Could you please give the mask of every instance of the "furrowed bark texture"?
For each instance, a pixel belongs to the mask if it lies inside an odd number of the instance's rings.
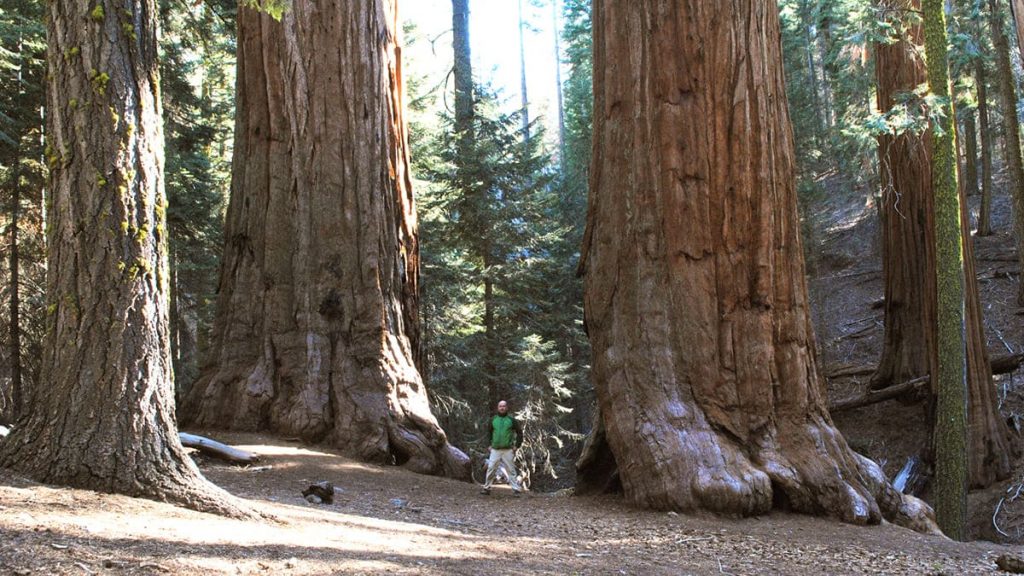
[[[467,477],[469,460],[450,444],[430,411],[426,391],[412,357],[416,335],[419,251],[403,114],[400,49],[395,38],[398,24],[395,2],[342,0],[322,1],[296,0],[280,22],[249,9],[239,11],[239,85],[231,200],[227,216],[225,249],[210,361],[185,403],[182,415],[195,425],[253,430],[267,429],[313,441],[325,441],[349,454],[368,461],[401,463],[416,472]]]
[[[879,367],[873,378],[872,387],[878,389],[937,373],[939,356],[936,340],[937,316],[935,196],[932,172],[933,138],[930,130],[923,133],[905,132],[899,135],[879,137],[880,167],[883,189],[883,265],[885,284],[885,340]],[[968,213],[961,209],[960,220],[964,272],[965,328],[967,363],[966,384],[970,391],[969,428],[970,484],[981,488],[1009,476],[1012,450],[1008,430],[999,412],[983,328],[983,319],[978,292]],[[879,44],[876,48],[879,111],[888,112],[899,100],[900,94],[909,93],[928,80],[922,55],[923,33],[921,26],[910,26],[910,38],[890,44]],[[881,4],[886,9],[908,13],[921,10],[920,0],[889,0]],[[932,378],[932,402],[937,392],[937,379]]]
[[[167,310],[168,287],[163,184],[163,141],[157,70],[156,3],[150,0],[84,2],[56,0],[48,4],[48,162],[51,168],[48,240],[47,323],[41,378],[46,390],[34,388],[29,395],[25,413],[0,447],[0,463],[40,481],[175,502],[199,509],[244,516],[244,507],[204,480],[179,443],[175,421]]]
[[[853,452],[830,420],[817,370],[797,218],[792,135],[786,104],[776,3],[766,0],[737,2],[648,0],[627,3],[598,0],[593,4],[595,75],[594,155],[584,258],[586,320],[594,351],[593,373],[605,429],[628,498],[641,506],[742,515],[765,513],[775,505],[861,524],[879,522],[884,515],[905,524],[927,523],[927,507],[894,491],[874,464]]]

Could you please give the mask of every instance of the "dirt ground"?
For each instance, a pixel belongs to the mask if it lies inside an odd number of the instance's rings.
[[[398,468],[360,464],[324,450],[261,435],[219,433],[211,436],[262,455],[258,466],[236,467],[200,459],[206,477],[276,517],[276,521],[236,521],[193,512],[160,503],[83,491],[39,486],[0,471],[0,574],[189,574],[561,574],[724,574],[997,574],[994,559],[1002,553],[1024,553],[1024,549],[985,543],[956,543],[937,537],[923,536],[895,526],[857,527],[821,519],[778,513],[757,519],[729,519],[668,514],[634,509],[616,497],[581,498],[560,494],[514,496],[506,487],[498,487],[491,496],[481,496],[473,484],[416,475]],[[310,484],[325,479],[340,489],[333,505],[308,504],[299,493]]]

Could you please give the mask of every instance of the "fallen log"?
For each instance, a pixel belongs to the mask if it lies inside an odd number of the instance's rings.
[[[1024,364],[1024,354],[1005,354],[997,356],[991,356],[990,364],[993,375],[997,375],[1006,374],[1014,371]],[[863,376],[873,374],[878,367],[875,365],[842,365],[826,375],[827,379],[833,379],[846,377]]]
[[[912,392],[915,392],[928,384],[930,378],[925,376],[879,390],[870,392],[862,396],[850,399],[839,401],[829,406],[830,413],[834,414],[840,412],[846,411],[865,406],[900,397]]]
[[[848,365],[835,370],[827,375],[827,378],[832,379],[837,378],[857,376],[863,376],[872,374],[876,371],[877,367],[873,365],[850,366]]]
[[[205,454],[234,463],[243,464],[251,464],[259,461],[259,456],[253,453],[226,445],[201,436],[180,432],[179,437],[182,445],[186,447],[193,448]]]
[[[998,375],[1010,373],[1018,369],[1024,361],[1024,354],[1011,354],[994,357],[990,362],[993,374]]]

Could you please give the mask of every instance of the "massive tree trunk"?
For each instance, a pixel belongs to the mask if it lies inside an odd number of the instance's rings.
[[[937,373],[939,354],[936,343],[937,317],[935,192],[932,171],[933,138],[930,130],[923,133],[905,132],[896,136],[884,136],[879,139],[880,161],[883,189],[883,265],[885,284],[885,340],[879,367],[872,379],[872,387],[878,389]],[[965,275],[964,290],[966,302],[967,384],[970,391],[970,483],[981,488],[1010,473],[1010,446],[1008,432],[999,413],[985,342],[968,215],[964,200],[960,214]],[[922,54],[923,39],[921,25],[911,26],[909,39],[875,47],[879,111],[888,112],[899,100],[899,94],[911,92],[928,79]],[[907,13],[920,11],[920,0],[889,0],[883,4],[888,9]],[[931,378],[932,399],[937,392],[937,379]]]
[[[26,408],[9,438],[0,445],[0,466],[10,467],[40,481],[171,501],[201,509],[241,515],[245,511],[228,494],[205,482],[179,442],[175,420],[167,318],[168,270],[165,234],[161,114],[158,90],[156,4],[152,0],[83,2],[57,0],[48,4],[48,161],[51,167],[47,330],[41,369],[45,390],[36,387],[28,394]]]
[[[1024,272],[1024,160],[1021,155],[1020,127],[1017,112],[1016,84],[1013,74],[1009,52],[1009,42],[1004,30],[1003,14],[996,0],[989,0],[991,23],[997,68],[997,72],[1004,122],[1004,136],[1006,140],[1006,161],[1009,173],[1009,187],[1013,205],[1013,219],[1019,271]],[[1018,283],[1017,306],[1024,306],[1024,281]]]
[[[926,510],[915,498],[903,497],[887,483],[876,465],[851,450],[828,416],[816,360],[796,207],[793,140],[785,96],[777,5],[772,1],[738,3],[643,0],[628,3],[597,0],[593,4],[594,44],[595,141],[587,229],[582,247],[586,319],[594,353],[593,375],[606,433],[628,498],[639,505],[665,509],[705,509],[728,514],[760,514],[778,505],[857,523],[878,522],[884,516],[906,523],[910,511],[920,520]]]
[[[450,444],[430,411],[426,391],[413,359],[418,289],[418,235],[408,164],[396,8],[393,1],[296,0],[280,22],[248,8],[239,11],[238,102],[231,198],[226,221],[226,242],[209,364],[188,396],[181,414],[195,425],[255,430],[266,429],[312,441],[325,441],[351,455],[370,461],[402,464],[417,472],[463,477],[468,474],[468,459]]]

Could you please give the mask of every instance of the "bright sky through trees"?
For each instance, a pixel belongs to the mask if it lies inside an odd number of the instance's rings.
[[[474,79],[477,83],[491,86],[500,92],[501,99],[511,111],[519,106],[520,68],[518,50],[518,8],[516,0],[470,0],[470,37],[472,48]],[[547,130],[548,142],[557,138],[557,114],[553,25],[550,0],[543,0],[538,7],[534,5],[535,0],[523,0],[524,17],[528,24],[525,34],[526,56],[531,119],[540,117]],[[411,47],[413,65],[418,67],[428,62],[432,63],[430,70],[415,69],[407,70],[407,74],[429,74],[431,85],[441,82],[452,66],[451,37],[451,0],[403,0],[399,7],[401,19],[415,23],[422,40]],[[435,40],[432,54],[429,40]]]

